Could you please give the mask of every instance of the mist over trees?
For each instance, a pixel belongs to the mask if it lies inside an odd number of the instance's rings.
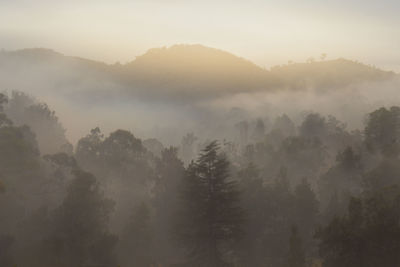
[[[40,59],[45,55],[50,62],[65,62],[60,66],[81,66],[73,72],[75,79],[65,79],[62,84],[58,77],[53,77],[64,89],[82,78],[77,70],[91,69],[93,75],[104,74],[102,81],[118,77],[120,84],[138,84],[150,90],[145,97],[121,90],[122,98],[137,96],[141,100],[154,97],[155,101],[150,103],[153,114],[143,110],[135,114],[118,104],[121,98],[103,97],[87,91],[95,104],[105,103],[117,106],[121,121],[136,127],[117,127],[110,123],[105,129],[97,122],[114,118],[106,112],[99,112],[77,130],[71,129],[78,138],[70,139],[70,129],[65,126],[57,110],[65,108],[65,102],[44,103],[40,95],[16,91],[0,93],[0,266],[45,267],[115,267],[186,266],[213,267],[226,266],[317,267],[376,266],[391,267],[400,265],[400,158],[400,107],[387,102],[379,106],[375,104],[357,109],[358,114],[349,113],[350,120],[340,119],[340,108],[331,114],[323,105],[308,106],[314,99],[321,104],[318,94],[332,96],[324,90],[352,86],[360,80],[379,83],[396,78],[394,74],[344,60],[289,64],[268,71],[232,55],[198,46],[190,47],[177,47],[152,50],[132,63],[112,66],[69,58],[43,50]],[[304,106],[274,108],[285,102],[281,99],[273,105],[259,105],[256,111],[249,109],[254,103],[238,89],[250,83],[252,97],[261,98],[259,86],[271,86],[271,98],[278,97],[273,91],[278,88],[291,91]],[[242,73],[234,80],[227,81],[221,72],[210,71],[200,78],[197,74],[207,69],[210,56],[222,59],[222,66],[236,65],[229,73]],[[157,118],[164,123],[150,131],[144,129],[155,113],[162,115],[164,111],[162,102],[176,103],[183,98],[185,103],[167,117]],[[36,63],[35,54],[25,50],[22,54],[3,52],[0,56],[9,60]],[[185,98],[185,83],[175,77],[185,77],[193,82],[194,94]],[[194,63],[187,59],[195,51],[201,51],[205,61]],[[158,95],[159,86],[172,80],[176,83]],[[338,66],[352,71],[352,76],[334,72]],[[212,80],[202,92],[197,86],[208,79]],[[141,118],[140,123],[132,123],[134,114]],[[353,93],[345,91],[335,101]],[[192,74],[186,67],[188,63],[196,71]],[[157,60],[162,61],[156,70],[152,68]],[[243,101],[243,108],[234,101]],[[169,125],[169,131],[161,125]]]
[[[67,56],[51,50],[42,48],[13,51],[0,51],[0,90],[19,90],[37,97],[48,104],[49,110],[56,110],[58,119],[62,121],[68,141],[74,144],[97,125],[104,133],[108,134],[116,129],[127,129],[144,138],[155,138],[165,144],[179,146],[184,135],[192,133],[205,139],[233,139],[231,126],[252,117],[254,124],[257,117],[265,120],[269,116],[269,122],[264,121],[266,129],[274,123],[275,118],[284,114],[288,115],[297,125],[301,123],[306,112],[316,111],[326,117],[331,114],[347,125],[349,130],[363,127],[364,115],[385,105],[390,106],[398,105],[400,98],[397,93],[400,82],[398,74],[354,61],[345,59],[328,59],[305,62],[295,62],[266,69],[240,57],[224,51],[200,45],[186,45],[182,44],[169,47],[155,48],[125,63],[117,64],[108,64],[87,59]],[[54,153],[54,148],[64,144],[61,128],[58,132],[58,139],[48,144],[38,137],[38,144],[50,146],[45,153]],[[258,137],[252,128],[247,137],[250,140]],[[46,113],[42,106],[33,116],[43,116],[36,113]],[[125,119],[121,114],[129,114],[129,120]],[[16,123],[26,123],[20,119]],[[57,127],[53,124],[44,127]]]

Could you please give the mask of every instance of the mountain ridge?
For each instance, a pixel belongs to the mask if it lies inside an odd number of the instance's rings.
[[[335,61],[345,61],[370,68],[386,72],[399,74],[392,70],[385,70],[379,67],[374,66],[370,64],[363,63],[356,60],[352,60],[341,57],[334,59],[329,59],[317,61],[299,62],[292,62],[287,64],[277,65],[272,66],[269,68],[265,68],[255,63],[250,60],[230,52],[226,51],[222,49],[214,48],[206,46],[199,44],[174,44],[176,45],[157,47],[148,49],[145,53],[137,56],[133,60],[129,60],[125,63],[121,64],[121,63],[117,61],[114,63],[109,63],[99,60],[92,59],[79,56],[74,56],[66,55],[53,49],[49,48],[38,47],[34,48],[26,48],[14,50],[7,50],[3,49],[0,51],[0,55],[4,54],[19,55],[34,55],[55,56],[73,59],[78,60],[88,61],[94,63],[103,64],[109,66],[122,65],[120,66],[131,65],[136,61],[141,59],[147,55],[155,52],[162,51],[174,50],[181,47],[198,47],[202,49],[213,50],[228,55],[235,57],[249,63],[257,68],[262,70],[271,71],[278,68],[282,68],[292,66],[296,66],[310,64],[327,63]]]
[[[265,69],[248,60],[223,50],[212,48],[197,44],[193,45],[180,44],[168,47],[154,48],[139,56],[125,64],[111,64],[79,57],[66,56],[51,49],[37,48],[0,52],[0,75],[8,81],[0,85],[24,90],[23,86],[8,76],[27,77],[34,76],[35,81],[46,80],[54,90],[62,86],[66,90],[79,87],[93,92],[106,91],[112,95],[111,88],[119,88],[118,92],[141,97],[159,98],[163,97],[181,99],[209,97],[216,97],[220,95],[259,91],[274,92],[278,90],[302,90],[313,89],[324,90],[335,89],[355,83],[380,82],[400,76],[394,72],[386,71],[357,62],[341,58],[339,59],[289,64]],[[38,84],[39,87],[47,84]]]

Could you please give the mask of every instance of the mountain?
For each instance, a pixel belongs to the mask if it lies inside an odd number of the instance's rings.
[[[326,90],[335,89],[357,83],[379,82],[398,77],[395,73],[385,71],[353,61],[342,59],[303,63],[297,63],[274,67],[269,70],[264,69],[249,61],[224,51],[199,45],[175,45],[167,48],[154,48],[126,64],[110,64],[74,57],[69,57],[48,49],[27,49],[9,52],[5,51],[0,52],[0,90],[13,89],[30,92],[45,91],[65,95],[78,101],[91,101],[97,104],[99,100],[108,101],[118,97],[142,99],[150,99],[163,101],[167,99],[181,102],[198,100],[232,94],[258,91],[273,92],[280,90],[305,90],[309,89]]]
[[[55,71],[62,71],[69,70],[79,76],[83,75],[82,71],[89,71],[93,74],[99,72],[109,71],[109,67],[107,64],[77,57],[69,57],[50,49],[38,48],[26,49],[14,51],[0,51],[0,70],[3,72],[7,70],[12,70],[17,72],[24,72],[30,70],[33,68],[37,70],[37,72],[50,70],[59,75],[63,73],[58,73]]]
[[[167,48],[161,48],[151,49],[143,55],[138,57],[133,61],[123,66],[122,72],[129,84],[142,86],[149,90],[156,91],[165,90],[168,94],[172,93],[179,94],[209,94],[213,95],[218,94],[233,93],[245,91],[262,90],[270,88],[276,82],[267,70],[263,69],[249,61],[224,51],[207,47],[200,45],[177,45]]]
[[[391,79],[397,76],[394,72],[381,70],[375,67],[366,65],[358,62],[340,58],[341,59],[313,62],[313,61],[305,63],[294,63],[282,66],[276,66],[271,69],[271,74],[276,77],[288,88],[294,90],[302,90],[308,88],[316,88],[321,90],[345,87],[352,84],[375,82],[379,82]]]

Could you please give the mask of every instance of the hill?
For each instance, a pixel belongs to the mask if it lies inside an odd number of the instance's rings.
[[[224,51],[207,47],[200,45],[176,45],[168,48],[159,48],[151,49],[143,55],[138,57],[133,61],[125,65],[119,67],[118,72],[123,82],[136,92],[135,88],[146,91],[146,94],[159,95],[165,97],[182,99],[204,97],[214,97],[220,95],[236,93],[245,91],[268,90],[273,86],[276,81],[267,70],[263,69],[249,61]]]
[[[224,51],[199,45],[176,45],[166,48],[154,48],[126,64],[110,64],[74,57],[69,57],[48,49],[27,49],[9,52],[5,51],[0,52],[0,89],[15,89],[29,92],[33,90],[43,90],[65,95],[80,101],[97,101],[102,99],[108,102],[110,98],[127,97],[142,98],[155,100],[194,101],[226,95],[258,91],[272,92],[284,89],[289,90],[302,90],[313,89],[324,90],[335,89],[356,83],[377,82],[388,80],[398,76],[392,72],[385,71],[353,61],[342,59],[316,62],[298,63],[275,67],[270,70],[266,70],[247,60]]]
[[[271,69],[271,74],[276,77],[288,88],[294,90],[302,90],[308,88],[315,88],[321,90],[345,87],[351,84],[384,81],[397,76],[394,72],[381,70],[375,67],[366,65],[358,62],[340,58],[341,59],[302,63],[295,63],[282,66],[276,66]]]

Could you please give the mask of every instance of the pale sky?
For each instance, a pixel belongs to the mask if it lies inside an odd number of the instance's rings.
[[[66,55],[77,56],[113,63],[118,61],[122,63],[130,61],[150,48],[184,43],[189,44],[196,43],[225,50],[251,60],[260,66],[268,68],[273,65],[286,63],[288,60],[303,61],[312,56],[318,58],[321,53],[327,53],[329,58],[345,57],[387,69],[400,71],[400,0],[283,0],[277,1],[263,0],[204,0],[200,1],[186,0],[71,0],[67,1],[51,0],[0,0],[0,47],[9,50],[37,47],[51,48]]]

